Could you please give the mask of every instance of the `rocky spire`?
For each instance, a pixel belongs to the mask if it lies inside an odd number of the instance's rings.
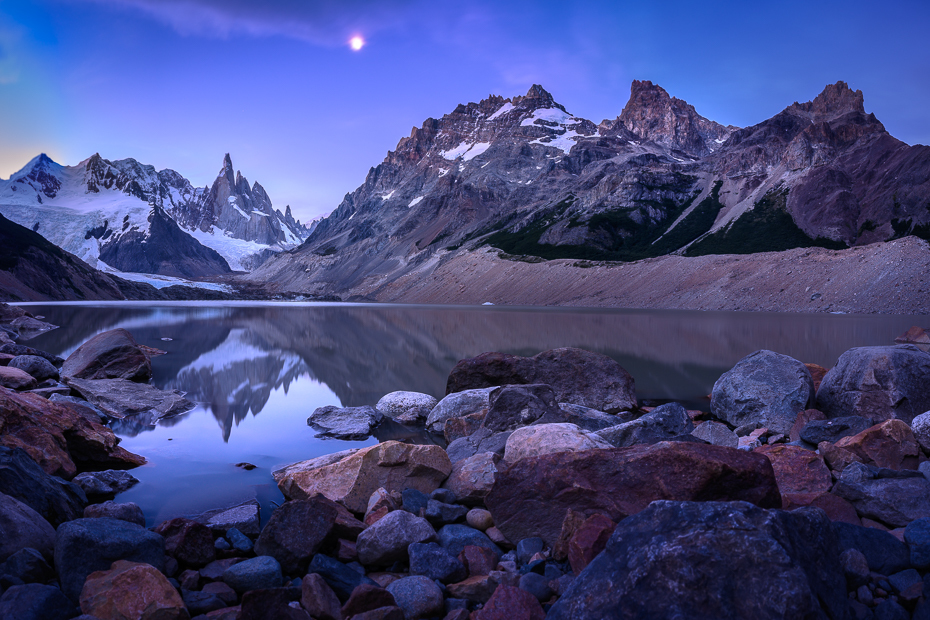
[[[863,94],[861,90],[853,91],[844,81],[839,81],[834,84],[827,85],[824,89],[813,101],[804,103],[795,103],[788,109],[802,112],[809,115],[814,122],[833,120],[850,113],[858,113],[865,114]]]

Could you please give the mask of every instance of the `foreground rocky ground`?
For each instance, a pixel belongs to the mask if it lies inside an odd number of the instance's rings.
[[[372,407],[318,408],[307,421],[319,432],[334,437],[364,437],[385,418],[430,428],[447,446],[386,442],[289,465],[273,474],[288,501],[274,510],[263,527],[257,503],[226,507],[192,518],[174,518],[148,530],[139,506],[112,500],[135,481],[126,470],[144,460],[121,449],[105,422],[119,416],[159,418],[184,409],[181,395],[135,388],[149,385],[151,351],[120,329],[100,334],[63,360],[9,343],[0,346],[0,604],[0,618],[32,619],[213,618],[415,619],[660,618],[930,618],[930,359],[928,334],[917,328],[906,337],[912,344],[849,350],[830,371],[769,351],[754,352],[718,379],[707,411],[688,411],[676,402],[645,409],[637,404],[633,378],[611,358],[577,349],[558,349],[527,358],[490,352],[458,363],[450,374],[445,398],[407,392],[390,393]]]

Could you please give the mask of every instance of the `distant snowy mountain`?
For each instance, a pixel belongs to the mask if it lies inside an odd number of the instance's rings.
[[[297,246],[311,231],[293,218],[289,206],[284,213],[275,209],[265,190],[257,183],[250,187],[240,172],[233,175],[232,161],[227,153],[220,174],[211,187],[194,188],[188,180],[173,170],[158,171],[133,159],[109,161],[96,154],[75,166],[61,166],[42,153],[6,181],[0,180],[0,212],[13,221],[31,229],[95,267],[103,269],[187,277],[200,277],[252,269],[277,252]]]

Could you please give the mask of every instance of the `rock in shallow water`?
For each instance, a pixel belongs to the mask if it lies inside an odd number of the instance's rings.
[[[146,422],[152,425],[159,419],[175,416],[190,410],[195,404],[186,399],[179,390],[161,390],[151,385],[138,383],[124,379],[107,379],[89,380],[68,377],[65,381],[71,388],[111,417],[118,418],[148,414]]]
[[[396,391],[385,395],[378,402],[375,408],[384,415],[391,418],[396,418],[402,416],[414,416],[418,418],[426,418],[438,402],[436,398],[424,393],[404,391]]]
[[[339,439],[361,439],[369,436],[373,428],[381,422],[383,415],[375,408],[368,406],[341,408],[333,406],[325,406],[316,409],[307,420],[308,425],[319,431],[321,436],[333,437]]]
[[[64,362],[62,369],[62,376],[88,380],[103,379],[124,379],[141,382],[149,381],[152,375],[151,362],[143,349],[127,330],[119,328],[97,334],[77,348]]]

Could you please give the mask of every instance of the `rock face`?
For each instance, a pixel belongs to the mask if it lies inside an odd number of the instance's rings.
[[[807,409],[814,395],[812,378],[804,364],[790,357],[766,350],[760,350],[742,359],[729,371],[723,374],[714,384],[711,401],[711,409],[717,416],[738,427],[748,423],[757,423],[779,433],[788,434],[799,412]]]
[[[914,417],[930,409],[930,354],[923,352],[914,345],[905,344],[886,347],[863,347],[851,349],[842,354],[836,364],[825,376],[817,393],[818,408],[832,418],[853,415],[865,416],[874,423],[893,418],[899,419],[910,424]]]
[[[803,509],[791,512],[768,511],[744,502],[712,502],[702,503],[659,501],[618,525],[604,552],[593,560],[546,616],[553,619],[678,617],[683,618],[791,618],[814,617],[845,618],[847,605],[845,576],[839,562],[840,549],[829,520],[819,510]]]
[[[80,602],[81,612],[102,618],[137,618],[141,620],[188,620],[190,616],[179,593],[171,585],[163,574],[153,567],[147,564],[125,561],[116,561],[109,570],[95,572],[89,575],[81,593]]]
[[[360,514],[365,512],[368,500],[374,491],[382,487],[389,492],[398,492],[406,488],[414,488],[425,493],[433,492],[451,472],[451,463],[444,449],[433,445],[407,445],[392,440],[371,447],[358,450],[350,450],[293,464],[273,472],[274,479],[285,496],[295,499],[304,499],[318,493],[340,503],[353,512]]]
[[[517,384],[547,384],[553,388],[556,402],[575,404],[610,413],[633,409],[636,405],[634,379],[616,362],[607,356],[575,348],[562,348],[542,352],[532,358],[527,358],[495,352],[484,353],[476,357],[459,361],[450,374],[447,384],[447,394],[470,389]]]
[[[711,445],[674,442],[663,442],[653,445],[559,453],[519,460],[497,474],[493,488],[485,500],[497,527],[511,541],[540,535],[550,545],[559,538],[562,522],[568,509],[590,514],[601,513],[616,521],[643,510],[651,502],[658,499],[714,501],[721,500],[744,500],[766,507],[781,507],[781,500],[771,463],[765,456]]]
[[[126,329],[114,329],[96,335],[80,346],[65,360],[62,370],[64,376],[82,379],[127,379],[133,381],[146,382],[151,379],[152,374],[150,358]]]

